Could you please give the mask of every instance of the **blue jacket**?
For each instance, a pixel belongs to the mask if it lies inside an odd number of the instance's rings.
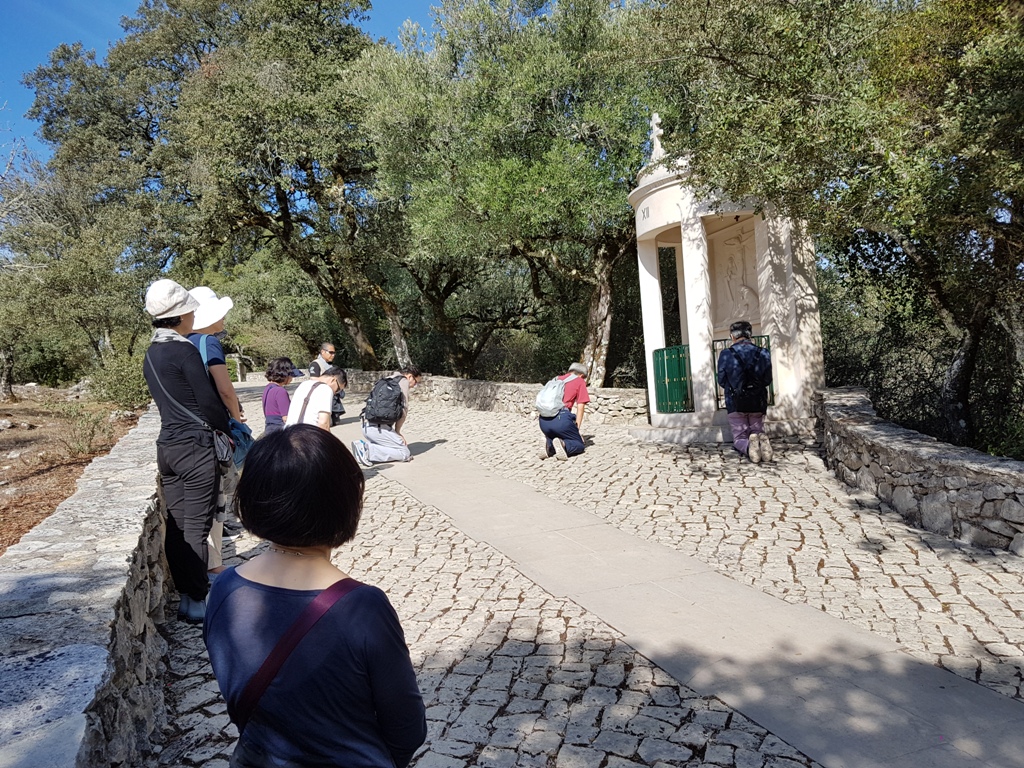
[[[751,376],[757,376],[765,387],[772,383],[772,370],[769,350],[760,348],[747,339],[741,339],[720,353],[717,368],[719,385],[724,389],[727,412],[731,413],[735,411],[732,399],[732,390],[741,388],[743,381],[742,373],[743,367],[738,358],[742,359]]]

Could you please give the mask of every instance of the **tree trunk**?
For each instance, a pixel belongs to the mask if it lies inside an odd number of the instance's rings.
[[[596,388],[604,386],[613,315],[612,305],[613,291],[611,276],[615,265],[622,256],[628,252],[633,241],[623,243],[611,243],[602,245],[596,256],[594,266],[595,284],[588,308],[587,332],[581,360],[588,370],[586,381],[592,386]]]
[[[395,353],[399,368],[407,368],[413,365],[409,352],[401,320],[396,308],[392,305],[384,306],[384,311],[388,321]]]
[[[588,370],[586,382],[596,388],[604,385],[612,319],[612,289],[610,280],[606,278],[599,281],[594,288],[589,304],[587,324],[587,335],[583,350],[582,361]]]
[[[358,319],[355,315],[343,316],[339,315],[355,349],[362,370],[375,371],[381,369],[373,345],[366,336]]]
[[[357,355],[361,369],[371,371],[380,370],[379,362],[373,346],[363,329],[361,321],[352,308],[349,294],[342,286],[331,284],[331,276],[325,272],[310,271],[303,269],[311,276],[320,293],[326,300],[342,322],[349,336]]]
[[[391,300],[390,296],[378,286],[371,286],[369,292],[371,297],[381,309],[387,319],[397,362],[399,368],[406,368],[411,366],[412,362],[397,305]]]
[[[6,346],[0,346],[0,402],[14,402],[16,399],[12,389],[13,381],[13,376],[14,354],[13,348]]]
[[[959,347],[946,373],[941,390],[941,397],[940,407],[951,442],[957,445],[971,445],[975,434],[970,405],[971,384],[976,367],[984,323],[976,317],[962,336]],[[984,312],[985,318],[989,314]]]

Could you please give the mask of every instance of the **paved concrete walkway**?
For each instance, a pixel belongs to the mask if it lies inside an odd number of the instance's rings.
[[[790,445],[775,466],[748,467],[725,451],[629,444],[622,429],[598,426],[589,452],[568,462],[539,461],[535,424],[517,417],[417,403],[408,428],[416,461],[369,469],[366,512],[356,541],[338,553],[339,565],[388,591],[402,619],[430,712],[431,736],[417,766],[611,766],[646,765],[799,766],[1024,766],[1024,705],[1004,694],[1019,695],[1010,648],[1020,653],[1020,561],[952,545],[857,504],[824,472],[814,454]],[[222,766],[234,739],[194,628],[172,626],[176,736],[158,763]],[[982,629],[991,636],[955,647],[946,639]],[[250,556],[260,545],[244,536],[235,543],[236,557]],[[335,430],[347,441],[358,433],[352,421]],[[962,673],[974,671],[972,682],[935,665],[942,662]],[[941,591],[931,585],[947,572],[956,574]],[[936,612],[916,589],[944,602]],[[900,578],[882,576],[898,562]]]

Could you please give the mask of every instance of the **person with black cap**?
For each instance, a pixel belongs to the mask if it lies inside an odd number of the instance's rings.
[[[157,462],[167,514],[164,548],[172,578],[181,597],[178,612],[179,619],[198,624],[204,619],[209,582],[207,574],[209,558],[207,539],[215,514],[219,484],[219,466],[214,441],[214,430],[229,434],[228,415],[206,372],[200,352],[186,337],[192,330],[199,302],[178,283],[162,278],[149,286],[146,295],[146,310],[153,318],[154,333],[143,364],[147,384],[160,413],[161,429],[157,441]]]
[[[718,383],[724,389],[726,406],[734,447],[741,455],[746,455],[752,463],[773,460],[773,448],[763,429],[768,400],[768,387],[772,382],[772,368],[770,352],[752,343],[752,325],[743,319],[729,326],[732,345],[720,353],[717,367]]]

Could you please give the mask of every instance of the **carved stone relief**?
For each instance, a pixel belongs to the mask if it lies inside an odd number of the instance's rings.
[[[736,320],[745,319],[755,325],[760,323],[760,301],[757,288],[756,254],[753,221],[748,221],[737,227],[730,227],[720,233],[709,236],[709,258],[712,283],[712,315],[716,338],[722,338],[723,331],[727,334],[729,325]]]

